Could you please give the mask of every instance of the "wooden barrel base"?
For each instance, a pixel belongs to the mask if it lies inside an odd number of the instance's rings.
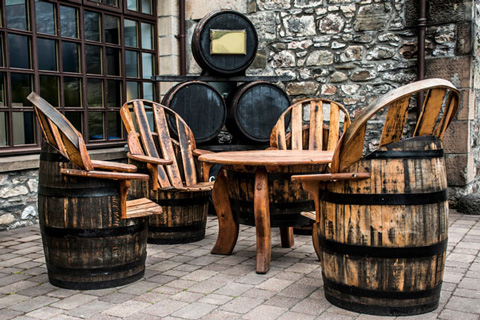
[[[435,296],[431,297],[433,301],[423,304],[412,306],[391,306],[367,304],[357,302],[351,297],[353,297],[352,293],[342,293],[325,285],[325,297],[329,302],[338,307],[354,312],[382,316],[408,316],[421,314],[430,312],[437,309],[439,302],[440,290],[438,290]],[[347,290],[352,289],[354,292],[356,288],[348,287]],[[386,295],[383,291],[381,294]],[[343,298],[336,298],[340,296]]]
[[[203,223],[187,226],[165,227],[149,226],[149,237],[147,242],[151,244],[176,244],[189,243],[199,241],[205,238],[206,222]]]
[[[312,222],[311,222],[307,225],[295,227],[293,229],[294,234],[297,235],[302,235],[311,236],[313,231]]]
[[[51,266],[47,266],[48,271],[49,282],[53,285],[61,288],[77,290],[95,290],[116,287],[126,285],[134,282],[141,279],[144,275],[145,270],[144,266],[139,272],[127,277],[124,277],[113,280],[99,281],[84,281],[80,282],[76,281],[69,281],[61,280],[56,278],[57,274],[51,274],[50,270],[53,268]],[[70,269],[70,271],[76,270],[80,270],[80,273],[93,274],[101,272],[101,270],[91,269]],[[143,259],[143,264],[145,263],[145,259]]]

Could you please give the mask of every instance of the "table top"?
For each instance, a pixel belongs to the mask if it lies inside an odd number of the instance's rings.
[[[282,166],[295,165],[320,164],[331,163],[333,156],[333,151],[291,150],[250,150],[248,151],[236,151],[212,153],[205,154],[200,156],[199,160],[204,162],[228,165],[266,166]]]

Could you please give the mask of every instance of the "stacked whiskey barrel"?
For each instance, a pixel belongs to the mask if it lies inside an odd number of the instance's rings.
[[[214,145],[219,132],[225,127],[234,137],[234,142],[240,145],[268,145],[270,133],[277,119],[290,104],[289,96],[279,87],[267,81],[259,81],[259,77],[245,77],[245,71],[255,59],[258,43],[258,37],[254,26],[250,20],[241,13],[230,10],[222,10],[210,13],[201,20],[196,27],[191,43],[193,55],[198,64],[203,70],[202,75],[214,78],[208,82],[195,80],[180,83],[167,92],[161,103],[177,112],[187,123],[193,131],[197,143],[205,145]],[[221,93],[215,88],[221,86],[228,89]]]

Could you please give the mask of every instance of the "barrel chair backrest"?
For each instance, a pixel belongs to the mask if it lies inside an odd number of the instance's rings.
[[[350,125],[350,118],[347,111],[343,105],[327,99],[314,98],[300,101],[289,107],[279,118],[271,133],[270,140],[271,147],[282,150],[325,150],[334,151],[341,136]],[[304,119],[307,118],[309,113],[309,118],[307,123]]]
[[[87,151],[85,143],[81,135],[65,117],[65,116],[36,93],[34,91],[26,98],[32,102],[44,136],[48,143],[55,147],[60,153],[76,165],[85,170],[92,170],[93,166]]]
[[[196,169],[192,152],[196,147],[195,140],[192,132],[183,119],[176,113],[172,110],[158,103],[146,100],[131,100],[124,104],[120,111],[122,119],[128,133],[129,152],[135,155],[144,155],[156,158],[162,158],[168,160],[173,160],[173,164],[165,166],[158,166],[158,181],[161,188],[178,188],[197,184],[197,178]],[[175,123],[177,139],[173,138],[169,130],[169,119],[173,123]],[[153,117],[154,127],[151,127],[147,115],[149,112]]]
[[[459,92],[451,82],[441,79],[428,79],[411,83],[393,90],[381,97],[362,111],[354,120],[342,138],[335,151],[332,166],[332,172],[343,172],[350,166],[362,158],[365,153],[367,143],[365,137],[369,120],[374,119],[383,125],[382,132],[377,148],[411,137],[425,136],[430,135],[442,139],[458,108],[459,100]],[[425,98],[418,116],[414,130],[406,130],[408,114],[413,111],[416,94],[423,91]],[[378,120],[378,116],[382,111],[386,113],[384,121]],[[372,152],[376,150],[368,150]]]

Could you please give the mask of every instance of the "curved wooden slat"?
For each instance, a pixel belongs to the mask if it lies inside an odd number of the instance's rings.
[[[343,142],[340,148],[336,148],[336,153],[332,167],[341,172],[349,166],[359,160],[362,156],[365,132],[367,121],[380,111],[390,106],[397,107],[404,107],[404,104],[398,104],[398,102],[421,91],[430,90],[425,102],[423,111],[421,113],[417,122],[417,127],[412,135],[417,136],[445,132],[446,127],[450,122],[458,107],[458,100],[459,92],[449,81],[442,79],[428,79],[419,81],[400,87],[389,92],[378,99],[366,108],[357,116],[343,136]],[[439,115],[436,110],[442,105],[443,97],[440,100],[440,92],[446,93],[448,90],[453,96],[452,103],[447,103],[447,108],[443,111],[449,116],[438,123],[437,118]],[[404,129],[397,126],[394,131],[398,132]],[[435,123],[440,129],[436,130],[432,123]],[[384,138],[385,142],[392,138]],[[391,132],[388,128],[385,132]]]

